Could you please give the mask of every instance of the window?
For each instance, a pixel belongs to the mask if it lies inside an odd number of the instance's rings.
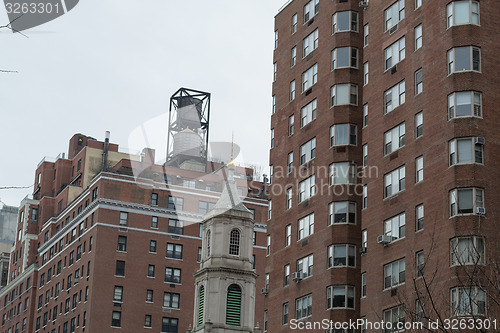
[[[418,251],[416,254],[416,277],[418,278],[423,276],[424,272],[425,261],[423,249],[422,251]]]
[[[319,9],[319,0],[310,0],[304,7],[304,23],[308,21],[312,18],[318,13]]]
[[[317,99],[315,99],[309,103],[301,109],[301,127],[303,127],[308,124],[312,121],[316,119],[317,107]]]
[[[405,215],[404,213],[397,216],[391,218],[385,221],[384,222],[384,235],[391,236],[392,236],[392,240],[396,240],[405,237]]]
[[[354,68],[358,68],[358,49],[350,47],[341,47],[339,48],[335,48],[332,52],[332,70],[350,67]]]
[[[447,27],[459,25],[470,24],[479,25],[479,2],[468,0],[463,1],[453,1],[447,5]]]
[[[388,113],[392,111],[399,106],[405,103],[405,82],[404,80],[392,87],[388,90],[384,92],[385,113]]]
[[[404,36],[392,44],[384,50],[385,56],[385,70],[388,70],[401,61],[405,59],[405,38]]]
[[[274,94],[272,97],[272,114],[275,114],[276,108],[276,98]]]
[[[358,32],[358,13],[353,11],[344,11],[340,12],[336,12],[333,16],[332,31],[333,34],[340,32],[349,31]]]
[[[151,253],[156,253],[157,251],[157,241],[153,240],[150,240],[149,251]]]
[[[178,333],[178,319],[176,318],[162,317],[162,323],[161,332],[164,333]]]
[[[198,263],[201,262],[202,254],[202,248],[200,247],[198,247],[197,257],[197,261]]]
[[[127,238],[126,236],[118,236],[118,240],[117,251],[126,252]]]
[[[276,80],[277,74],[277,64],[276,61],[273,65],[273,82],[277,81]]]
[[[198,295],[198,310],[196,316],[197,314],[197,327],[201,327],[203,324],[204,309],[205,301],[205,288],[202,284],[199,288]]]
[[[328,223],[329,225],[336,224],[346,223],[355,224],[356,222],[356,204],[353,202],[343,201],[345,202],[333,202],[329,204],[329,212]]]
[[[293,152],[290,152],[288,155],[287,159],[288,173],[292,172],[293,168]]]
[[[394,262],[384,265],[384,289],[390,288],[396,286],[405,282],[405,259],[403,258]]]
[[[121,312],[117,311],[113,311],[112,314],[112,321],[111,326],[114,327],[121,327]]]
[[[420,112],[415,115],[415,135],[417,139],[423,135],[423,112]]]
[[[405,1],[403,0],[398,0],[385,10],[384,14],[385,20],[385,29],[386,31],[397,25],[399,22],[405,18]]]
[[[183,209],[184,198],[178,197],[169,196],[168,199],[168,204],[167,208],[170,210],[175,210],[182,211]]]
[[[362,209],[368,208],[367,207],[367,185],[363,185],[363,202]]]
[[[369,81],[369,63],[367,62],[365,63],[364,64],[364,85],[367,85]]]
[[[165,282],[172,283],[176,283],[180,284],[181,282],[181,270],[179,269],[168,267],[166,267],[165,272]]]
[[[342,308],[349,308],[354,309],[354,286],[342,285],[338,285],[334,286],[329,286],[327,289],[327,309]]]
[[[302,73],[302,92],[304,92],[314,85],[317,81],[317,74],[318,68],[317,64],[315,64],[306,71]]]
[[[416,207],[416,231],[418,231],[423,230],[424,226],[424,206],[425,205],[421,204]]]
[[[422,0],[415,0],[415,9],[417,9],[422,6]]]
[[[481,139],[474,137],[470,138],[463,138],[451,140],[449,143],[449,160],[450,166],[457,164],[483,163],[483,144],[475,143]]]
[[[470,116],[478,117],[482,117],[482,94],[478,92],[470,91],[454,92],[448,96],[448,115],[449,119],[457,117],[472,117]]]
[[[341,162],[337,163],[332,163],[329,167],[329,185],[348,184],[355,184],[356,180],[356,174],[355,165],[351,162]]]
[[[363,127],[366,127],[368,124],[368,104],[364,104],[363,107]]]
[[[152,326],[152,316],[150,315],[145,315],[144,327],[151,328]]]
[[[384,197],[389,197],[405,189],[405,166],[403,166],[389,173],[384,175],[384,180],[385,184],[384,188],[385,190]]]
[[[301,319],[312,315],[312,294],[310,294],[303,297],[296,299],[296,319]]]
[[[211,231],[209,230],[207,230],[206,237],[206,248],[207,252],[206,256],[209,257],[211,253]]]
[[[274,148],[275,138],[274,133],[274,129],[271,129],[271,148]]]
[[[272,217],[272,200],[269,200],[268,209],[267,220],[270,220]],[[271,177],[270,175],[270,179],[272,179]],[[270,183],[272,183],[271,180]]]
[[[182,221],[177,220],[173,219],[169,219],[168,232],[170,233],[182,235],[183,234],[184,226],[184,222]]]
[[[423,89],[422,73],[422,69],[420,69],[415,72],[415,95],[422,93]]]
[[[479,47],[467,46],[453,48],[448,51],[448,74],[467,71],[474,71],[481,72],[480,55],[480,51]]]
[[[283,306],[283,316],[282,321],[283,325],[284,325],[288,324],[289,316],[289,305],[288,303],[284,303]]]
[[[364,26],[364,46],[367,46],[369,41],[369,25],[367,24],[365,25]]]
[[[125,261],[123,261],[117,260],[116,263],[115,275],[118,276],[125,276]]]
[[[363,147],[363,167],[366,167],[368,164],[367,165],[368,149],[368,144],[364,144]]]
[[[264,312],[264,331],[267,331],[268,325],[268,313],[266,309]]]
[[[415,28],[415,50],[417,50],[421,48],[422,46],[422,39],[423,41],[422,34],[422,23]]]
[[[215,203],[202,201],[199,201],[198,204],[198,213],[202,215],[204,215],[211,211],[215,205]]]
[[[303,58],[310,54],[313,51],[318,47],[318,29],[316,29],[303,40]]]
[[[423,156],[419,156],[421,157],[417,157],[415,161],[416,171],[416,183],[418,183],[423,180]]]
[[[340,244],[336,245],[330,245],[328,248],[328,268],[337,267],[355,267],[355,246],[347,244]]]
[[[316,138],[314,138],[303,144],[300,148],[300,163],[301,165],[309,161],[314,158],[315,158],[316,152]]]
[[[284,266],[284,286],[288,286],[290,281],[290,265],[288,264]]]
[[[306,278],[313,275],[313,256],[312,254],[308,256],[297,260],[297,272],[302,272],[303,278]]]
[[[126,212],[120,212],[120,217],[119,224],[125,226],[127,226],[128,222],[128,213]]]
[[[233,284],[228,287],[227,291],[226,314],[226,325],[237,326],[241,325],[241,301],[242,292],[240,286]]]
[[[295,98],[295,80],[294,80],[290,82],[290,101],[293,101]]]
[[[234,229],[232,231],[231,229],[230,236],[229,253],[230,255],[234,255],[238,256],[239,254],[240,233],[239,230],[235,229]]]
[[[383,311],[384,321],[387,323],[391,323],[393,328],[392,330],[386,328],[385,332],[398,332],[397,327],[404,327],[405,321],[405,309],[403,305],[400,305]]]
[[[298,220],[298,240],[300,240],[313,234],[314,232],[314,213],[309,215],[308,215]]]
[[[330,147],[336,146],[347,145],[356,145],[357,130],[357,126],[352,124],[337,124],[330,127]]]
[[[486,300],[485,292],[478,287],[457,287],[452,289],[451,290],[451,314],[455,316],[482,315],[486,315]]]
[[[349,83],[344,84],[338,84],[331,87],[331,106],[346,105],[357,105],[357,101],[358,91],[357,85]]]
[[[148,288],[146,295],[146,302],[151,302],[152,304],[153,300],[153,290],[149,290]]]
[[[297,25],[298,21],[297,14],[296,12],[292,17],[291,32],[291,34],[294,34],[297,30]]]
[[[293,188],[291,187],[287,189],[286,190],[286,208],[287,210],[291,208],[292,207],[293,193]]]
[[[363,272],[361,278],[362,276],[361,283],[361,298],[366,297],[367,280],[366,273],[367,272]]]
[[[454,238],[450,240],[450,250],[451,266],[460,265],[484,265],[485,261],[485,246],[483,238],[474,236],[468,237],[460,237]]]
[[[270,254],[271,240],[271,236],[269,235],[267,235],[266,240],[266,256],[269,256]]]
[[[121,286],[115,286],[114,289],[114,294],[113,301],[116,302],[122,302],[123,300],[123,287]]]
[[[478,208],[484,208],[483,190],[478,188],[461,188],[450,191],[450,215],[452,216],[464,214],[475,214]]]
[[[179,306],[180,294],[177,293],[165,292],[164,293],[163,307],[179,309]]]
[[[148,265],[148,271],[147,276],[150,277],[154,277],[155,275],[155,265]]]
[[[175,259],[182,259],[183,247],[183,245],[179,244],[167,243],[166,257],[168,258]]]
[[[299,183],[299,203],[312,197],[315,193],[315,175],[312,175]]]
[[[156,193],[152,193],[151,198],[151,205],[155,206],[158,205],[158,194]]]
[[[151,227],[154,228],[158,228],[158,217],[154,216],[153,215],[152,220]]]
[[[274,48],[275,50],[278,46],[278,29],[277,31],[276,29],[275,34]]]
[[[291,243],[291,226],[290,224],[285,227],[285,246],[289,246]]]

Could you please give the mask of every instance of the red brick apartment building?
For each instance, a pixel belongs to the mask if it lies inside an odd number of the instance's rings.
[[[54,161],[42,160],[36,169],[33,199],[27,198],[21,204],[15,245],[12,250],[8,285],[0,291],[2,323],[0,331],[6,333],[31,332],[63,333],[78,332],[172,332],[185,332],[193,321],[194,297],[194,272],[198,270],[201,256],[201,220],[217,201],[222,189],[221,164],[208,162],[207,173],[155,164],[155,150],[144,149],[142,156],[121,153],[115,143],[101,142],[85,135],[77,134],[70,139],[68,156],[61,155]],[[254,235],[254,265],[263,286],[266,245],[267,198],[263,194],[263,183],[253,182],[253,170],[239,167],[235,177],[241,195],[245,194],[244,204],[252,211],[257,222]],[[264,295],[259,294],[256,300],[257,307],[263,308]]]
[[[498,187],[500,176],[499,113],[495,111],[500,66],[496,60],[500,42],[495,33],[499,26],[500,3],[496,1],[406,0],[293,0],[284,5],[275,18],[274,72],[270,162],[273,173],[270,197],[272,210],[268,228],[271,251],[265,266],[270,282],[262,317],[268,332],[289,332],[300,323],[316,323],[325,319],[342,322],[357,318],[366,319],[366,327],[335,327],[330,332],[377,331],[450,331],[453,324],[472,318],[476,322],[459,331],[481,331],[481,324],[492,324],[486,331],[499,331],[499,233],[495,221],[500,218]],[[316,326],[312,331],[330,331]],[[382,321],[389,323],[383,327],[375,326]],[[439,319],[442,327],[431,326]]]

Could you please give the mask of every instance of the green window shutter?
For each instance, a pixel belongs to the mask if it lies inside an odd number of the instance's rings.
[[[205,292],[204,290],[204,286],[201,286],[199,290],[199,297],[198,316],[197,323],[198,327],[201,327],[203,324],[204,306],[204,296]]]
[[[231,284],[228,289],[226,309],[226,324],[234,326],[241,326],[241,288],[235,284]]]

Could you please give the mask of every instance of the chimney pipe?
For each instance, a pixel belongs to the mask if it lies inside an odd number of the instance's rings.
[[[105,137],[104,146],[102,157],[102,171],[107,171],[108,157],[109,145],[110,131],[106,131],[105,133]]]

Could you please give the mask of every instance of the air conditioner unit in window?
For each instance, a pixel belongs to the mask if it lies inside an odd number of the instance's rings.
[[[476,207],[476,214],[481,215],[485,215],[486,212],[485,208],[481,207]]]
[[[379,237],[378,235],[377,241],[379,244],[383,244],[385,245],[391,243],[393,241],[393,237],[388,235],[380,235]]]
[[[293,272],[292,275],[292,280],[297,281],[299,281],[303,279],[303,272]]]
[[[362,0],[364,1],[359,1],[359,7],[362,7],[367,8],[368,6],[368,0]]]
[[[474,140],[474,144],[477,145],[484,145],[485,143],[485,138],[483,137],[475,137]]]
[[[398,24],[395,25],[389,29],[389,34],[392,34],[398,30]]]
[[[479,105],[474,105],[474,116],[480,117],[481,115],[481,106]]]
[[[363,246],[360,248],[360,254],[366,254],[367,250],[367,247]]]
[[[397,65],[396,65],[392,67],[391,70],[391,74],[393,74],[397,72]]]
[[[267,295],[268,295],[268,288],[262,288],[261,291],[262,294]]]

